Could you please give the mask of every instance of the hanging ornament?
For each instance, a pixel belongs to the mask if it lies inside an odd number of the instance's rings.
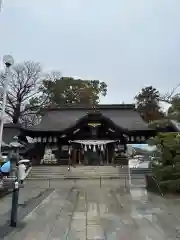
[[[41,142],[41,137],[38,137],[37,142],[41,143],[39,142]]]
[[[131,142],[134,142],[134,138],[135,137],[131,136]]]
[[[139,136],[137,136],[136,139],[138,142],[141,140]]]
[[[93,152],[96,152],[96,146],[94,144],[93,148]]]
[[[101,151],[105,150],[104,149],[103,145],[101,145]]]
[[[38,140],[37,137],[35,137],[34,140],[35,144]]]
[[[49,140],[50,144],[52,141],[52,137],[50,135]]]
[[[87,145],[85,145],[84,150],[87,151]]]
[[[68,154],[70,155],[71,153],[71,146],[69,146]]]
[[[56,144],[57,141],[57,137],[54,137],[53,140]]]
[[[47,139],[46,137],[43,137],[43,142],[45,143]]]
[[[88,149],[91,149],[91,145],[88,145]]]
[[[145,136],[141,136],[141,141],[145,141],[146,140]]]

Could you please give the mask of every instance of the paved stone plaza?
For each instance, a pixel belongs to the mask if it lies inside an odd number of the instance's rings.
[[[180,199],[165,199],[159,196],[152,194],[147,194],[144,188],[133,188],[129,191],[122,186],[118,188],[116,184],[113,188],[112,183],[100,189],[99,184],[87,185],[85,180],[81,186],[71,185],[64,181],[64,187],[61,182],[61,187],[55,190],[48,195],[38,207],[23,219],[20,227],[16,229],[10,234],[3,239],[6,240],[54,240],[58,239],[79,240],[90,240],[94,239],[99,240],[105,239],[112,240],[145,240],[149,239],[156,240],[170,240],[180,239]],[[31,190],[29,185],[26,190],[29,197]],[[33,188],[34,194],[39,190]]]

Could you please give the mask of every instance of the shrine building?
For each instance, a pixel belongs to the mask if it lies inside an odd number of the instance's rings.
[[[33,147],[28,156],[34,164],[57,164],[61,165],[72,164],[84,164],[88,165],[101,164],[126,164],[127,162],[126,152],[127,148],[127,144],[144,144],[151,137],[156,135],[156,130],[149,128],[147,123],[145,123],[139,114],[135,109],[135,105],[131,104],[116,104],[112,105],[99,105],[94,109],[91,107],[81,106],[66,106],[58,108],[50,108],[45,111],[39,124],[28,128],[21,128],[21,136],[29,137],[33,139]]]

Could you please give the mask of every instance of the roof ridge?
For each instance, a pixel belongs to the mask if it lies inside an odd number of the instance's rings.
[[[119,109],[130,110],[134,110],[135,108],[135,104],[100,104],[96,105],[96,107],[95,108],[91,106],[80,104],[81,105],[73,104],[70,105],[66,104],[68,105],[64,105],[57,107],[58,106],[53,106],[46,109],[46,111],[50,111],[67,110],[73,109],[78,110],[91,110],[95,111],[101,109]]]

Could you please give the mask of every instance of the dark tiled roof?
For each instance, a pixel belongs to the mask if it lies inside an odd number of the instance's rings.
[[[117,125],[127,129],[131,131],[134,130],[148,130],[148,124],[144,122],[139,113],[134,110],[128,110],[128,109],[126,110],[115,111],[111,110],[103,110],[101,111],[104,116],[109,118]]]
[[[88,107],[80,106],[71,106],[69,107],[65,106],[67,107],[62,107],[57,109],[53,108],[45,112],[45,113],[42,119],[41,123],[26,130],[37,131],[62,131],[66,129],[75,125],[78,120],[79,120],[89,113],[93,109]],[[124,105],[117,104],[115,105],[98,105],[95,110],[100,111],[100,112],[103,116],[108,118],[114,122],[119,127],[127,129],[131,131],[136,130],[147,130],[149,129],[147,124],[143,121],[139,114],[135,111],[135,106],[131,104],[127,105],[123,104]]]
[[[72,105],[65,105],[58,108],[59,107],[54,107],[54,105],[50,106],[48,110],[47,108],[48,111],[55,110],[60,110],[75,109],[75,110],[80,109],[87,110],[91,110],[93,109],[92,106],[83,105],[83,104],[78,105],[74,104],[70,104]],[[97,109],[134,109],[135,107],[135,105],[133,104],[100,104],[95,107]]]

